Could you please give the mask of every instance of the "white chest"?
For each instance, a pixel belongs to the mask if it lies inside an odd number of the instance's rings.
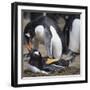
[[[42,25],[38,25],[35,29],[36,38],[41,42],[45,42],[43,41],[44,39],[45,34],[44,31],[44,26]]]

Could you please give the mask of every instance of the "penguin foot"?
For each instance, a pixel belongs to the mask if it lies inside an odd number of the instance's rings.
[[[50,64],[54,63],[58,61],[58,59],[49,58],[46,60],[46,64]]]

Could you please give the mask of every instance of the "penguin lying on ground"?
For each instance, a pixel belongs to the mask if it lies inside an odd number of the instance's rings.
[[[28,55],[30,58],[28,62],[28,66],[27,64],[28,68],[28,70],[29,70],[34,73],[40,73],[45,75],[49,75],[47,74],[54,72],[58,72],[59,70],[59,72],[65,69],[65,67],[68,67],[69,65],[69,61],[61,60],[55,61],[57,62],[53,62],[50,60],[46,58],[48,57],[42,57],[41,53],[37,50],[36,49],[32,49],[29,53]]]

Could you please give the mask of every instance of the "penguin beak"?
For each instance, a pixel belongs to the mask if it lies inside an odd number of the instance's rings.
[[[25,33],[25,38],[26,42],[25,45],[28,50],[31,51],[32,47],[32,40],[30,34],[31,33]]]
[[[26,47],[30,52],[32,49],[32,42],[30,40],[27,44],[26,42]]]

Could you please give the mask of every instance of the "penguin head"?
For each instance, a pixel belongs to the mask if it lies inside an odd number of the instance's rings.
[[[33,49],[30,55],[30,59],[29,63],[34,66],[39,67],[37,68],[42,69],[43,65],[43,60],[41,54],[38,50],[34,49],[34,51]]]

